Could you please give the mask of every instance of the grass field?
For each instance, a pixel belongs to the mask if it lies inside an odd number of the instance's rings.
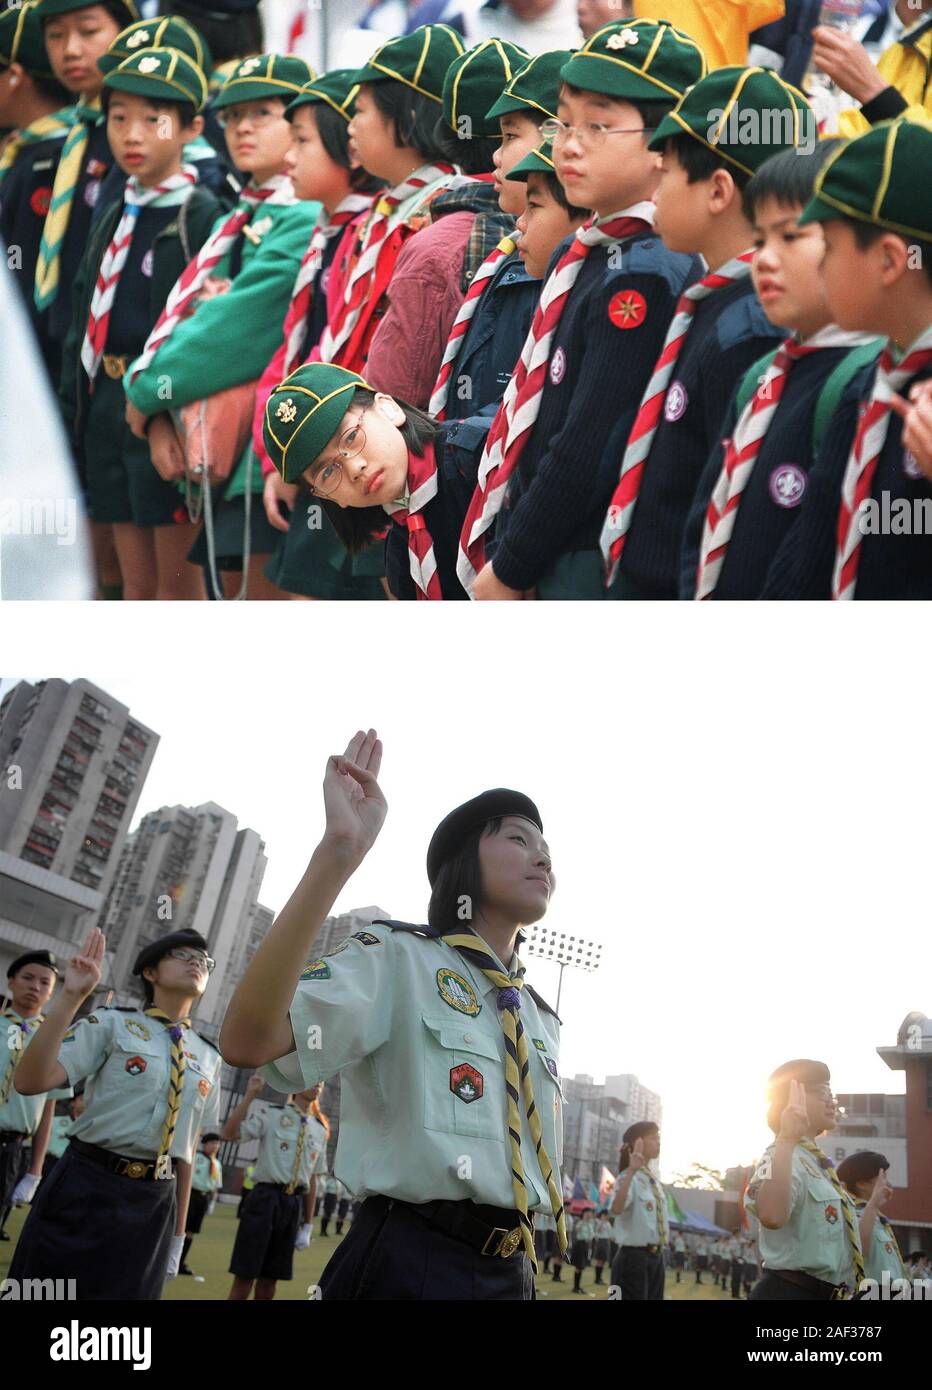
[[[196,1274],[203,1276],[203,1283],[189,1277],[180,1277],[166,1285],[165,1300],[226,1300],[232,1279],[228,1272],[229,1259],[236,1233],[236,1206],[229,1204],[219,1204],[192,1246],[189,1262]],[[340,1239],[331,1234],[327,1239],[316,1234],[308,1251],[295,1252],[294,1280],[278,1284],[277,1299],[305,1300]],[[583,1294],[573,1294],[573,1271],[568,1267],[563,1270],[562,1283],[554,1283],[549,1275],[541,1275],[537,1282],[538,1298],[579,1302],[606,1298],[606,1288],[594,1286],[594,1271],[591,1266],[584,1274],[582,1282]],[[672,1273],[667,1276],[667,1298],[675,1300],[730,1300],[730,1294],[713,1285],[711,1275],[705,1274],[702,1286],[696,1286],[694,1275],[684,1274],[681,1284],[677,1285]],[[15,1209],[5,1227],[12,1240],[0,1244],[0,1279],[7,1273],[18,1236],[25,1219],[25,1209]]]

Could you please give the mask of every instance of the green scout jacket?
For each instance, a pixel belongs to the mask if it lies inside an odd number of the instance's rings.
[[[281,343],[282,328],[295,280],[321,208],[318,202],[277,203],[267,200],[253,219],[252,230],[260,233],[258,244],[245,237],[240,268],[229,292],[203,302],[191,317],[182,321],[127,390],[129,400],[147,415],[184,406],[228,388],[258,379]],[[251,449],[249,444],[223,496],[230,500],[245,491],[245,461]],[[217,265],[213,273],[218,278],[230,277],[229,253]],[[252,471],[252,491],[262,492],[262,471],[255,462]],[[168,378],[172,393],[169,400],[159,391]]]

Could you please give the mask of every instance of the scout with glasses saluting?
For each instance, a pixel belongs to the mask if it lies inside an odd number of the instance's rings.
[[[803,1059],[786,1063],[771,1075],[768,1085],[768,1124],[777,1137],[760,1161],[747,1189],[745,1206],[758,1220],[763,1273],[749,1295],[752,1300],[833,1300],[853,1297],[865,1274],[856,1207],[829,1159],[815,1141],[818,1135],[835,1127],[835,1107],[828,1068],[821,1062]]]
[[[342,1114],[334,1172],[361,1203],[352,1226],[322,1275],[322,1299],[533,1299],[533,1221],[535,1212],[553,1213],[563,1253],[566,1243],[559,1170],[562,1118],[558,1060],[559,1019],[524,981],[524,967],[516,953],[523,925],[539,920],[546,911],[554,883],[539,812],[528,797],[506,788],[490,790],[454,809],[437,827],[427,851],[427,872],[432,891],[427,925],[376,921],[321,960],[307,957],[325,916],[378,837],[388,808],[377,780],[383,750],[374,730],[354,735],[342,756],[329,758],[324,783],[326,826],[301,882],[255,954],[229,1006],[222,1030],[223,1055],[233,1065],[259,1065],[270,1084],[284,1092],[305,1089],[341,1072]]]
[[[12,1278],[70,1278],[76,1280],[78,1299],[159,1300],[166,1275],[175,1273],[183,1242],[193,1159],[201,1131],[219,1127],[221,1058],[215,1048],[193,1030],[189,1014],[206,989],[213,965],[204,938],[190,929],[170,933],[141,948],[133,972],[142,978],[145,1001],[143,1008],[100,1008],[74,1023],[76,1012],[99,984],[105,955],[105,936],[92,928],[81,952],[70,960],[62,987],[17,1069],[15,1087],[26,1095],[85,1081],[85,1111],[72,1127],[70,1145],[38,1192],[23,1229],[10,1272]]]

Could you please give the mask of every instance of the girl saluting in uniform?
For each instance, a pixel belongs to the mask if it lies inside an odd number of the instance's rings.
[[[566,1251],[559,1165],[562,1115],[558,1065],[559,1020],[527,984],[516,950],[522,926],[543,917],[554,885],[539,811],[525,795],[504,788],[486,792],[452,811],[437,828],[428,847],[427,870],[432,890],[426,926],[381,921],[347,939],[329,958],[308,960],[309,948],[334,902],[376,840],[388,809],[377,780],[383,750],[374,730],[353,735],[343,756],[329,759],[324,782],[326,828],[299,885],[254,957],[230,1003],[220,1038],[224,1057],[235,1066],[262,1066],[269,1082],[283,1092],[311,1087],[341,1071],[343,1099],[335,1172],[361,1203],[352,1227],[321,1276],[323,1299],[533,1299],[533,1212],[553,1212]]]

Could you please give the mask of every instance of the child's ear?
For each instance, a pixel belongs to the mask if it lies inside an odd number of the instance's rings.
[[[196,115],[190,123],[185,129],[184,133],[189,134],[191,140],[198,138],[202,134],[204,127],[204,118],[200,115]]]
[[[401,406],[390,396],[384,393],[375,393],[375,408],[392,424],[399,428],[405,423],[406,416]]]
[[[880,266],[883,286],[888,287],[896,283],[907,270],[912,268],[912,261],[910,249],[904,239],[894,233],[887,233],[880,239],[879,246],[881,255]]]
[[[709,205],[710,211],[714,214],[721,214],[733,206],[737,200],[740,209],[740,197],[736,183],[729,172],[724,169],[717,169],[713,172],[710,182]]]

